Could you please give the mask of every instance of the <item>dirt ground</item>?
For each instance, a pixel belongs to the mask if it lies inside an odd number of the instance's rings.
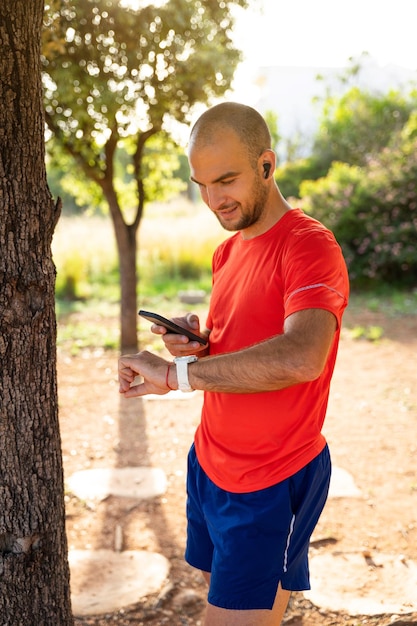
[[[116,535],[122,528],[123,550],[150,550],[162,553],[171,562],[169,580],[160,593],[144,598],[139,604],[112,614],[74,619],[77,626],[116,624],[120,626],[143,625],[197,626],[203,623],[206,590],[199,574],[183,562],[185,530],[185,470],[186,456],[199,418],[201,393],[184,400],[125,400],[119,397],[116,379],[117,354],[104,350],[85,351],[75,357],[60,348],[58,358],[60,416],[65,475],[88,468],[152,465],[163,469],[169,481],[165,496],[149,501],[110,497],[99,503],[81,501],[67,492],[67,531],[70,549],[114,549]],[[416,388],[417,316],[390,317],[382,314],[347,310],[325,428],[334,464],[349,471],[364,497],[356,499],[330,499],[315,532],[312,553],[331,551],[398,554],[407,559],[417,559],[417,395]],[[293,594],[284,624],[302,626],[417,624],[417,613],[406,615],[349,616],[342,611],[336,613],[319,609],[298,593]],[[383,327],[383,337],[377,341],[353,338],[352,328]],[[401,584],[393,592],[401,596]]]

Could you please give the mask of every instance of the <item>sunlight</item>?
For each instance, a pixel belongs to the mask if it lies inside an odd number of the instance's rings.
[[[160,7],[166,4],[168,0],[121,0],[119,4],[123,7],[127,7],[131,8],[136,11],[144,8],[150,5],[157,7]]]

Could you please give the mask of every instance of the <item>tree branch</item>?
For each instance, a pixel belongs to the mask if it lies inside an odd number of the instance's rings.
[[[136,232],[142,217],[145,201],[145,195],[142,172],[142,164],[144,148],[147,140],[158,132],[160,130],[152,126],[152,128],[144,132],[138,134],[137,146],[133,158],[135,178],[137,184],[138,198],[138,204],[136,214],[132,226]]]
[[[65,135],[58,125],[54,123],[53,117],[46,111],[44,113],[46,122],[49,128],[58,138],[60,143],[63,147],[74,159],[80,166],[87,177],[95,182],[101,187],[103,187],[103,181],[96,173],[94,169],[87,162],[80,151],[75,146]]]

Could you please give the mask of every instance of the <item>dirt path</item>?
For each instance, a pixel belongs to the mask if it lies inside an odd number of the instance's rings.
[[[88,468],[151,465],[162,468],[168,477],[168,490],[162,498],[145,502],[111,497],[100,503],[82,502],[68,492],[67,499],[67,529],[70,548],[114,548],[116,528],[122,529],[124,550],[146,549],[159,552],[169,559],[171,568],[169,584],[159,596],[149,597],[131,609],[100,617],[75,619],[78,626],[116,623],[120,626],[147,624],[178,626],[202,624],[205,589],[199,575],[183,562],[185,528],[184,505],[185,459],[199,416],[202,395],[197,393],[187,400],[144,400],[126,401],[118,397],[116,379],[117,354],[96,350],[73,357],[59,351],[59,398],[65,474]],[[362,498],[329,500],[315,534],[316,542],[313,553],[361,553],[370,558],[380,553],[394,554],[406,559],[417,559],[417,400],[416,383],[417,317],[387,318],[380,314],[353,315],[348,312],[333,384],[325,431],[331,448],[334,464],[349,471],[362,493]],[[351,618],[343,611],[321,611],[299,594],[294,594],[284,623],[299,626],[417,624],[417,614],[399,617],[390,614]],[[360,324],[364,326],[377,325],[384,328],[384,337],[378,342],[353,339],[348,329]],[[401,584],[393,591],[401,597]]]

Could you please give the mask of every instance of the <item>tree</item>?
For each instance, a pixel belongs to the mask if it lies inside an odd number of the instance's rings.
[[[52,262],[50,245],[59,210],[54,204],[47,185],[44,158],[44,122],[42,107],[40,45],[44,0],[3,0],[0,4],[0,99],[0,195],[2,199],[0,225],[0,425],[1,429],[0,450],[0,565],[2,592],[0,596],[0,620],[3,625],[56,624],[68,626],[74,623],[71,616],[65,521],[63,478],[58,421],[54,295],[55,270]]]
[[[46,121],[55,138],[73,158],[86,177],[95,182],[107,201],[113,223],[119,258],[121,287],[121,346],[124,351],[137,349],[137,275],[136,270],[137,234],[148,194],[148,179],[144,161],[149,140],[164,130],[171,130],[175,123],[189,123],[194,105],[223,95],[230,84],[239,56],[231,41],[232,16],[231,7],[236,6],[245,7],[248,0],[169,0],[159,8],[151,5],[135,10],[114,0],[64,0],[50,8],[47,27],[51,36],[44,41],[44,74]],[[127,138],[131,147],[131,161],[136,190],[136,207],[123,206],[115,184],[115,160],[119,143]]]
[[[329,96],[325,101],[319,130],[314,140],[313,153],[316,161],[325,165],[328,169],[333,161],[338,161],[354,165],[366,165],[369,159],[376,155],[391,142],[393,136],[401,130],[416,106],[416,98],[417,94],[412,92],[408,95],[392,90],[386,93],[374,93],[362,90],[357,87],[353,87],[340,97]]]

